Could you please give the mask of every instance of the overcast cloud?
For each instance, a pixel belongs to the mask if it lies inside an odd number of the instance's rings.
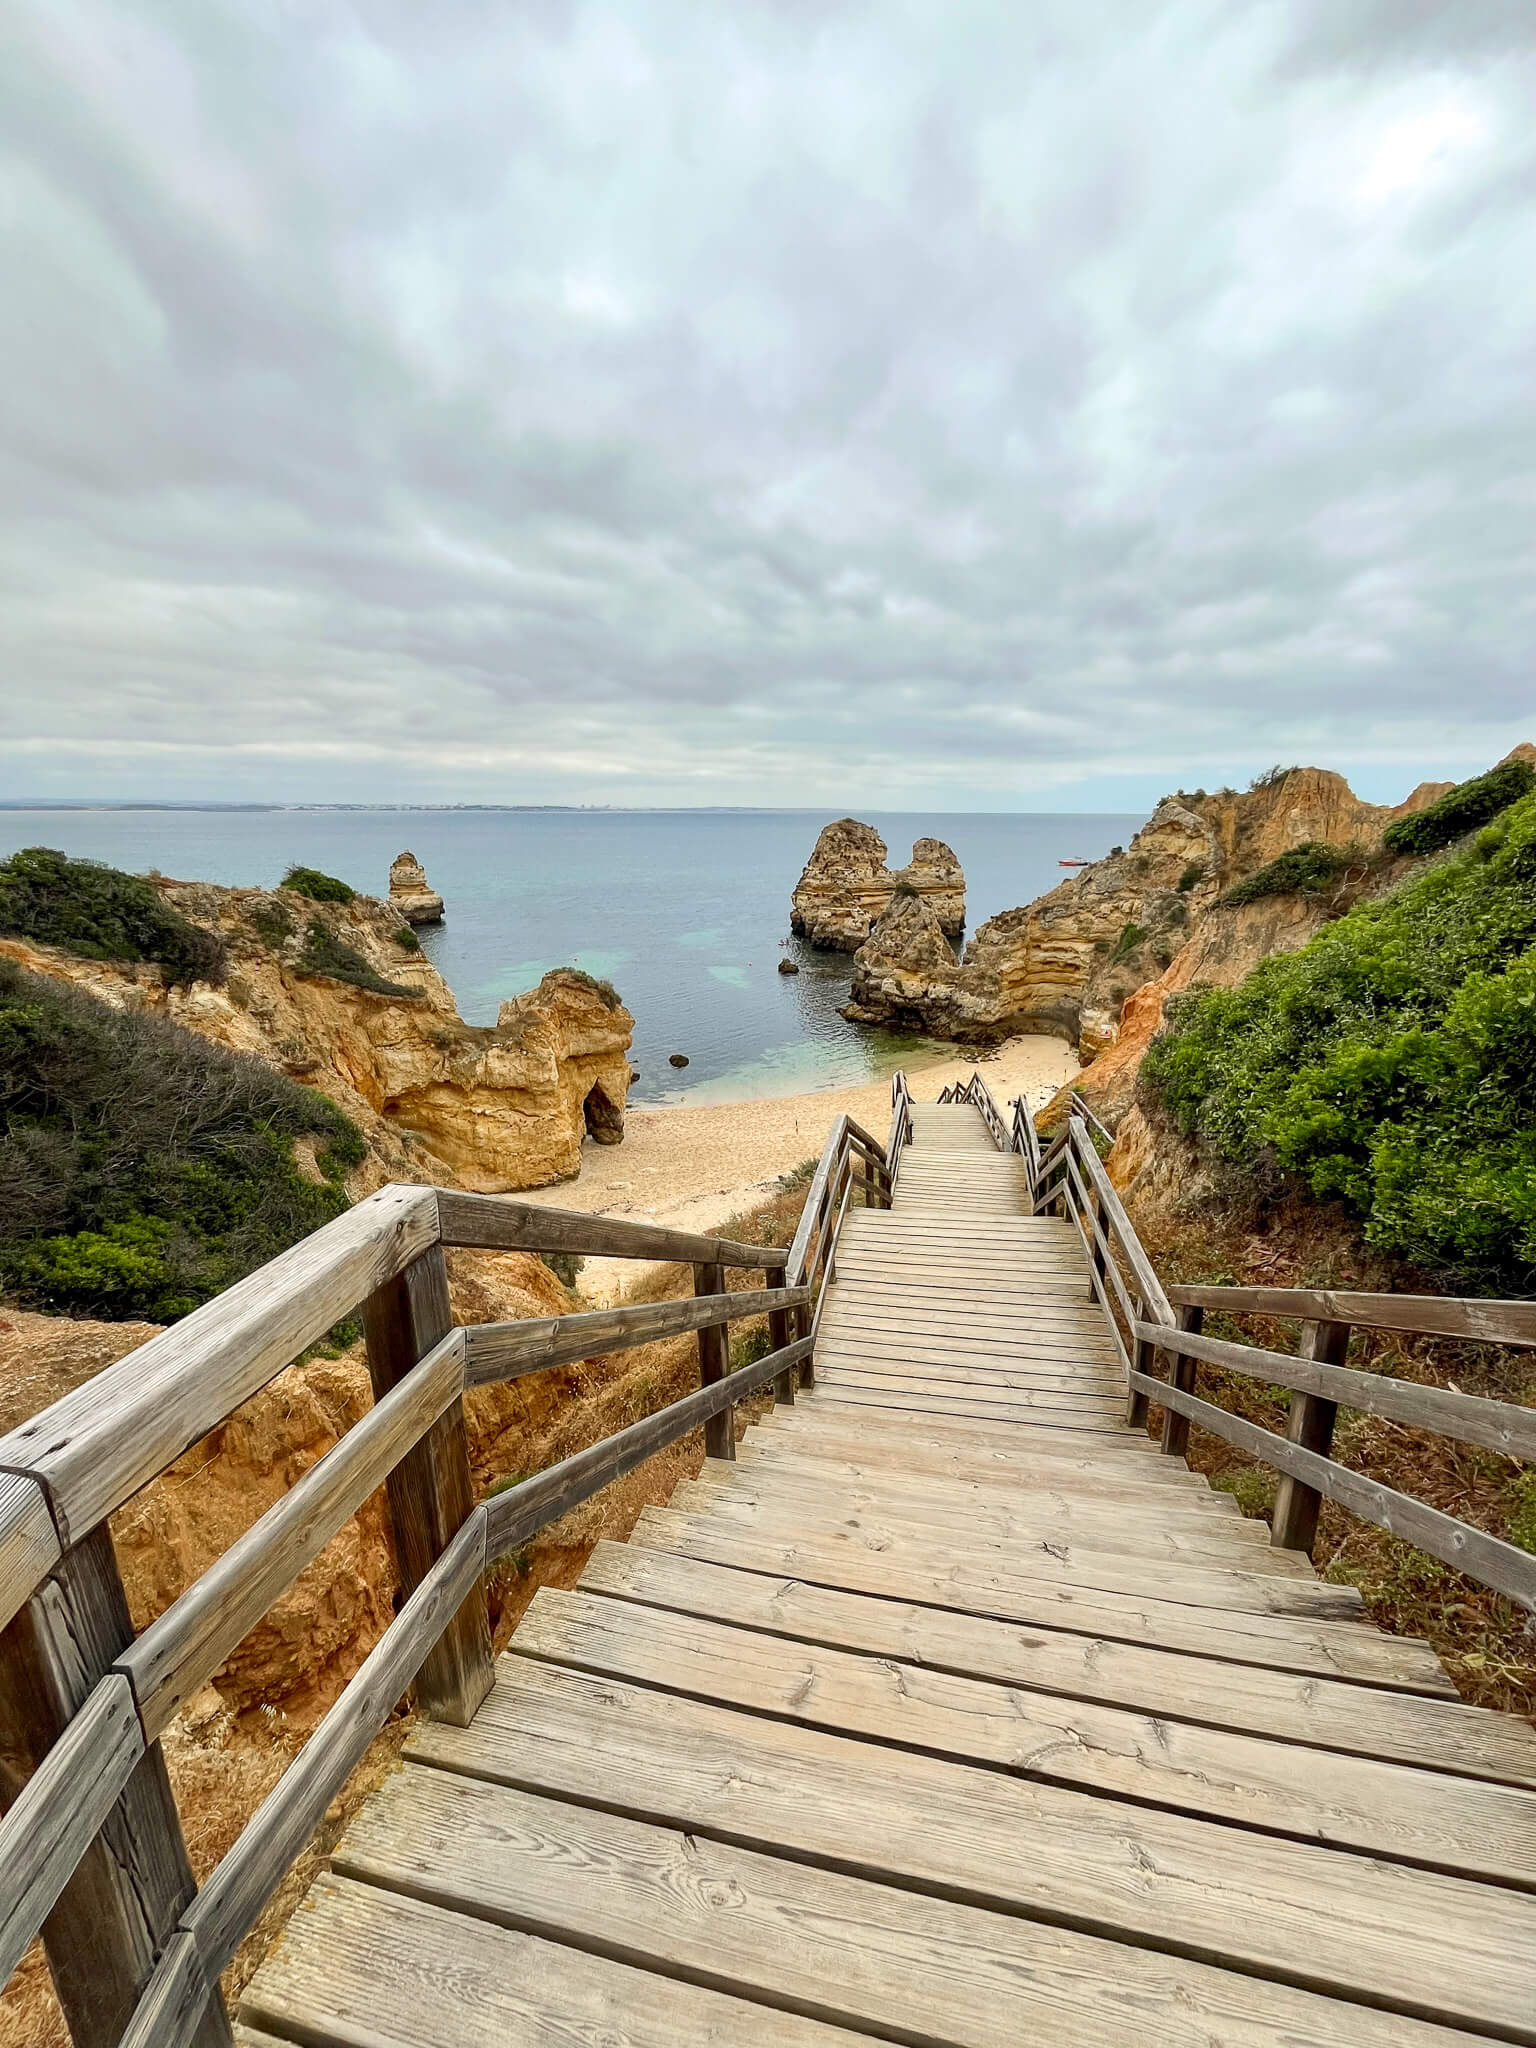
[[[1039,0],[753,4],[263,0],[10,0],[0,43],[0,792],[385,800],[763,802],[1049,808],[1118,803],[1299,758],[1345,767],[1371,795],[1482,766],[1535,729],[1536,14],[1528,0]]]

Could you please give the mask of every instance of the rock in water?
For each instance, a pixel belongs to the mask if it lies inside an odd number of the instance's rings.
[[[440,922],[444,915],[444,901],[441,895],[431,890],[423,868],[413,853],[407,850],[401,852],[391,864],[389,886],[389,904],[404,921],[412,925]]]
[[[675,1069],[686,1068],[690,1063],[688,1056],[679,1053],[675,1053],[669,1056],[669,1065]]]
[[[786,976],[796,976],[801,972],[797,963],[786,957],[779,960],[777,967],[779,974]]]
[[[941,841],[924,837],[915,842],[908,867],[893,872],[886,866],[887,848],[878,831],[850,817],[825,826],[792,895],[791,929],[817,947],[854,953],[863,943],[900,888],[906,887],[929,903],[942,932],[958,939],[965,927],[965,885],[963,872],[953,851]]]

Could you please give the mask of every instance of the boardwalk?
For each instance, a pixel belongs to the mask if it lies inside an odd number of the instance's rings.
[[[817,1341],[817,1388],[748,1429],[733,1463],[714,1459],[620,1545],[600,1544],[575,1590],[538,1593],[470,1727],[419,1722],[401,1768],[369,1802],[245,1995],[243,2043],[449,2048],[552,2042],[640,2048],[702,2043],[1209,2044],[1331,2048],[1536,2037],[1531,1951],[1536,1925],[1536,1738],[1524,1723],[1463,1706],[1427,1646],[1370,1629],[1356,1601],[1124,1421],[1124,1382],[1073,1226],[1029,1213],[1027,1171],[964,1105],[916,1107],[891,1209],[849,1212]]]

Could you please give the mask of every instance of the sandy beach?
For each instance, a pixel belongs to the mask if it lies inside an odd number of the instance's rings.
[[[881,1078],[865,1084],[783,1097],[710,1104],[633,1108],[627,1114],[623,1143],[609,1148],[585,1142],[579,1180],[537,1191],[533,1199],[590,1213],[627,1216],[710,1232],[769,1192],[779,1176],[820,1153],[833,1117],[846,1111],[884,1142],[891,1114],[890,1082]],[[1080,1069],[1070,1046],[1052,1036],[1015,1038],[993,1051],[908,1068],[914,1099],[933,1101],[944,1087],[979,1068],[1000,1107],[1021,1093],[1035,1109]],[[628,1269],[625,1262],[591,1261],[582,1276],[582,1292],[595,1299],[605,1297]]]

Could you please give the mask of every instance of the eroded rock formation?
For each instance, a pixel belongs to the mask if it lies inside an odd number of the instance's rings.
[[[994,1042],[1021,1032],[1050,1032],[1073,1043],[1086,1063],[1116,1043],[1127,1001],[1187,957],[1186,978],[1207,977],[1224,948],[1233,980],[1266,951],[1302,943],[1366,881],[1366,858],[1379,853],[1382,833],[1393,818],[1431,802],[1445,785],[1424,785],[1398,808],[1366,804],[1335,773],[1307,767],[1268,780],[1247,793],[1178,793],[1165,798],[1129,846],[1082,870],[1027,906],[995,916],[976,930],[959,968],[933,958],[930,940],[910,918],[878,927],[856,957],[851,1017],[970,1042]],[[1329,896],[1282,895],[1221,913],[1207,941],[1194,947],[1227,890],[1283,854],[1312,842],[1360,853],[1358,868],[1345,867]]]
[[[30,970],[70,980],[117,1007],[153,1009],[233,1050],[256,1054],[331,1096],[358,1122],[371,1146],[369,1168],[354,1193],[393,1177],[440,1180],[482,1193],[533,1188],[576,1176],[584,1134],[612,1144],[622,1137],[634,1020],[610,988],[575,970],[554,969],[532,990],[503,1005],[494,1028],[466,1025],[444,980],[418,953],[401,948],[399,912],[379,900],[360,897],[345,905],[319,904],[295,894],[162,881],[159,885],[179,913],[223,938],[230,968],[223,986],[166,987],[159,968],[84,960],[55,948],[0,938],[0,950]]]
[[[408,924],[414,925],[440,922],[444,915],[444,901],[441,895],[431,889],[424,869],[412,852],[404,850],[391,863],[389,882],[389,904]]]
[[[929,906],[943,934],[959,939],[965,928],[965,883],[961,865],[950,847],[929,836],[916,840],[908,866],[894,871],[887,867],[887,844],[873,827],[848,817],[825,826],[792,895],[791,929],[817,947],[854,952],[865,942],[877,920],[886,912],[898,892],[915,894]]]

